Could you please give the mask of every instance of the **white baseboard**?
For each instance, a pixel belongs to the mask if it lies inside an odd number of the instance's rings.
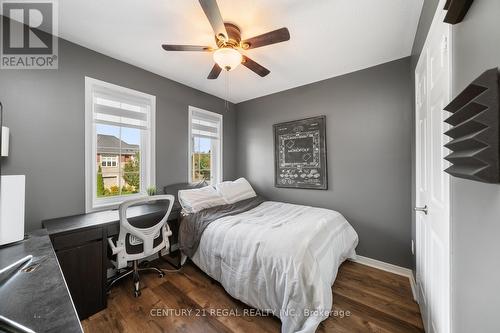
[[[406,268],[395,265],[377,260],[363,256],[357,255],[355,259],[348,259],[351,261],[368,266],[375,268],[406,277],[410,280],[410,284],[414,300],[417,301],[416,292],[416,283],[411,269]]]

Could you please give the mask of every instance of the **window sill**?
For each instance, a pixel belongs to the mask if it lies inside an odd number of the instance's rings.
[[[118,209],[121,204],[127,201],[140,199],[149,196],[145,193],[140,193],[133,195],[129,195],[125,197],[121,197],[114,199],[116,200],[110,199],[98,200],[94,199],[93,206],[86,209],[86,213],[97,212],[107,210],[114,210]]]

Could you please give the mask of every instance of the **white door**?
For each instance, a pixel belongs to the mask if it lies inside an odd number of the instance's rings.
[[[443,133],[448,129],[444,121],[447,117],[443,108],[450,102],[451,82],[450,25],[443,23],[443,12],[438,9],[415,72],[416,103],[416,253],[418,298],[425,327],[427,333],[450,333],[450,233],[449,175],[443,172],[448,166],[444,158],[449,152],[442,146],[449,140]]]

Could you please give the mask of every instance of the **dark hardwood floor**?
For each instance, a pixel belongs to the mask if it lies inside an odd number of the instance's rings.
[[[132,294],[132,282],[130,278],[113,288],[109,297],[107,309],[102,311],[83,321],[82,325],[86,333],[101,332],[204,332],[280,332],[281,323],[277,318],[261,316],[236,316],[252,309],[228,295],[221,286],[189,262],[180,273],[170,273],[161,279],[155,273],[141,275],[142,295],[135,299]],[[334,302],[333,311],[337,310],[339,315],[331,317],[321,323],[317,332],[364,332],[398,333],[413,332],[423,332],[423,326],[418,306],[413,300],[410,284],[407,278],[352,262],[345,262],[341,267],[336,281],[332,289]],[[171,269],[168,264],[162,262],[160,266]]]

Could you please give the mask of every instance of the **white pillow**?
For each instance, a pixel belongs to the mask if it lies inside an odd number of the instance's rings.
[[[221,195],[228,204],[231,204],[243,200],[251,198],[256,196],[256,194],[252,187],[249,183],[245,178],[240,178],[234,181],[228,181],[217,184],[216,187],[217,192]]]
[[[207,208],[213,207],[226,204],[225,200],[222,197],[212,186],[207,186],[202,188],[185,190],[180,190],[178,193],[178,198],[181,205],[184,210],[188,213],[195,213]]]

